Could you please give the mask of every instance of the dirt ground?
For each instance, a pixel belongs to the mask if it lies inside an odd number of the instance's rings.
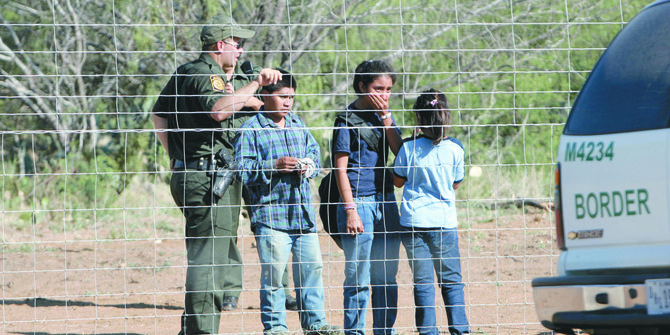
[[[158,221],[180,226],[180,217],[169,214],[152,215],[141,229],[133,226],[132,234],[122,229],[129,223],[119,222],[100,224],[91,229],[55,233],[51,230],[37,228],[16,230],[9,224],[3,223],[2,284],[2,334],[178,334],[182,311],[185,270],[184,242],[180,230],[169,232],[158,229]],[[465,208],[460,210],[460,244],[468,315],[472,331],[477,334],[552,334],[540,325],[535,314],[530,283],[534,277],[553,275],[558,254],[553,241],[552,213],[536,209],[493,210]],[[259,265],[253,238],[246,221],[241,224],[239,245],[245,260],[245,287],[238,310],[222,313],[221,332],[227,334],[263,333],[259,310]],[[333,324],[342,326],[342,290],[344,255],[323,231],[321,236],[328,320]],[[398,280],[400,286],[399,313],[396,328],[400,334],[414,334],[414,312],[410,269],[406,260],[402,260]],[[289,328],[299,334],[300,329],[297,312],[288,312]],[[448,333],[444,310],[439,310],[438,322],[443,333]],[[371,315],[368,311],[368,326],[371,327]],[[444,304],[438,294],[437,305]],[[400,256],[406,257],[403,248]]]

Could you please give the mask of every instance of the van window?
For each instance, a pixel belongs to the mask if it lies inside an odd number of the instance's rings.
[[[634,18],[618,35],[603,54],[587,80],[576,100],[564,129],[564,134],[578,135],[602,134],[666,128],[670,124],[670,3],[665,3],[644,11]]]

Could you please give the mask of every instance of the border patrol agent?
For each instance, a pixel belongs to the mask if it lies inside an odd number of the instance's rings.
[[[219,150],[229,150],[230,157],[234,157],[232,144],[236,131],[252,114],[244,111],[257,111],[263,103],[254,96],[260,87],[275,83],[281,79],[281,73],[273,69],[261,69],[255,77],[249,76],[237,70],[237,62],[243,51],[243,39],[254,37],[255,32],[241,27],[229,16],[222,15],[212,18],[203,28],[200,37],[203,51],[198,59],[179,66],[162,91],[153,109],[153,117],[159,139],[171,159],[171,194],[186,218],[185,236],[188,264],[185,289],[185,307],[180,334],[218,334],[221,310],[236,304],[242,288],[242,257],[236,244],[241,200],[241,185],[234,182],[220,198],[211,193],[218,163],[214,158]]]

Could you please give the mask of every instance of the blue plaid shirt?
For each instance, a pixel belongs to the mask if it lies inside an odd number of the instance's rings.
[[[242,125],[234,142],[237,161],[241,163],[238,177],[250,192],[250,212],[252,231],[259,224],[273,229],[284,230],[300,230],[316,232],[316,224],[309,180],[318,174],[320,167],[320,147],[301,119],[292,113],[287,114],[285,128],[280,128],[263,113],[258,113]],[[302,176],[296,172],[288,173],[280,173],[276,168],[276,160],[287,156],[299,158],[311,158],[317,167],[311,176]]]

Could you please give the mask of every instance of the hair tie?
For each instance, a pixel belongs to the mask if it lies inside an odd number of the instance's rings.
[[[438,101],[439,100],[435,99],[431,101],[430,100],[430,105],[434,107],[437,103]]]

